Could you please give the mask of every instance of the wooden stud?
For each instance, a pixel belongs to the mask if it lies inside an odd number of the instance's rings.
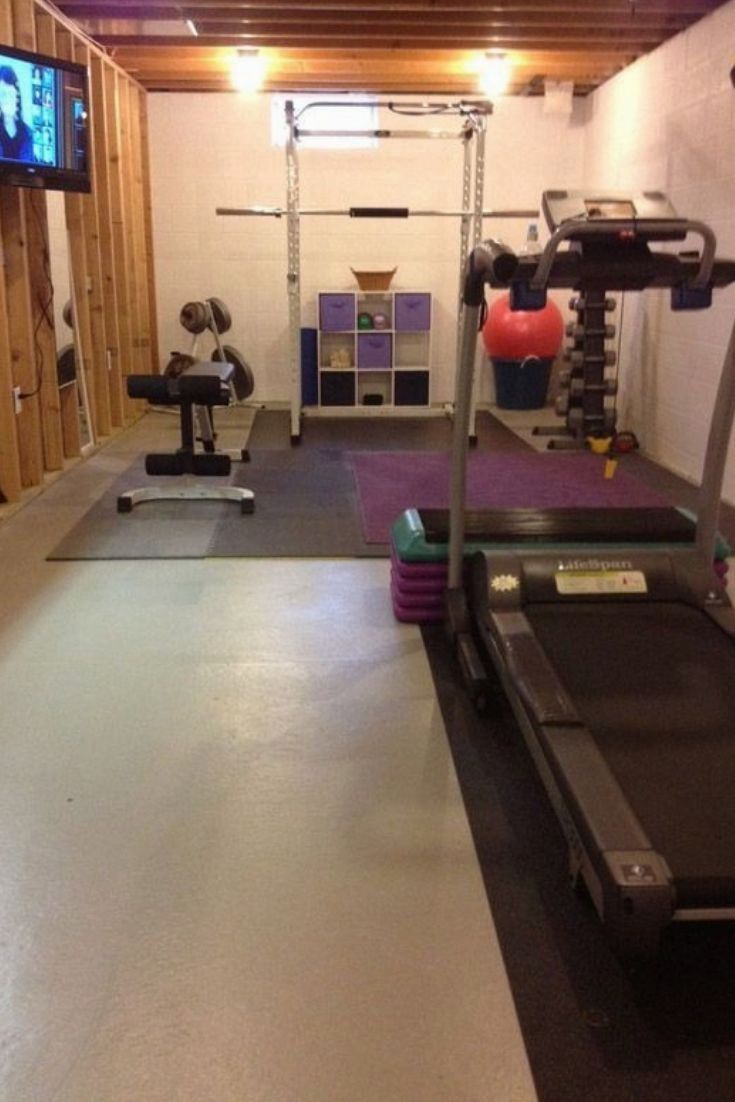
[[[105,64],[103,74],[105,89],[105,110],[108,145],[107,149],[109,193],[119,344],[119,362],[121,379],[123,419],[127,420],[135,410],[132,400],[127,397],[125,379],[136,370],[132,342],[129,273],[130,269],[129,242],[126,230],[123,179],[123,158],[121,144],[121,129],[118,87],[119,75],[111,66]]]
[[[151,340],[150,350],[152,370],[156,373],[160,372],[160,364],[158,344],[157,308],[156,301],[152,210],[152,199],[147,101],[147,94],[141,93],[139,99],[141,168],[145,224],[145,239],[147,266],[149,325]]]
[[[53,350],[49,347],[49,355],[54,365],[52,387],[48,387],[48,372],[44,371],[45,388],[42,392],[42,415],[48,405],[55,404],[58,409],[58,420],[60,425],[61,449],[64,457],[71,458],[79,456],[81,449],[78,384],[75,380],[59,388],[55,367],[58,348],[57,337],[53,323],[54,314],[49,307],[48,326],[53,342]],[[56,57],[56,41],[55,37],[56,21],[48,12],[36,8],[35,14],[36,34],[36,44],[39,52]],[[48,430],[44,421],[44,445],[46,446]],[[45,464],[49,467],[48,456]],[[50,392],[47,396],[46,386]]]
[[[90,59],[90,72],[92,139],[90,146],[94,160],[95,196],[97,209],[102,286],[102,295],[108,362],[108,385],[111,426],[119,427],[124,423],[120,358],[120,342],[117,298],[115,280],[115,262],[110,193],[110,171],[107,130],[107,115],[105,99],[104,62],[94,54]]]
[[[132,146],[130,129],[129,80],[118,76],[118,101],[120,124],[120,136],[122,179],[123,214],[126,237],[128,244],[128,262],[126,275],[128,286],[128,301],[130,318],[133,372],[145,373],[145,363],[141,341],[142,326],[141,321],[137,274],[138,268],[137,239],[134,227],[135,216]]]
[[[94,156],[90,160],[89,169],[92,176],[92,193],[80,196],[86,254],[90,322],[92,341],[92,370],[94,378],[94,400],[96,433],[99,437],[109,435],[111,428],[110,400],[107,359],[107,344],[104,312],[102,267],[100,253],[100,238],[98,218]],[[74,39],[72,46],[73,61],[89,67],[89,49],[82,40]]]
[[[69,245],[75,336],[75,347],[78,351],[78,370],[83,371],[88,401],[87,413],[93,440],[98,436],[95,393],[94,353],[90,310],[89,291],[90,280],[87,265],[87,253],[85,223],[82,206],[82,195],[65,192],[64,198]],[[64,28],[57,28],[56,36],[57,56],[64,60],[73,60],[73,45],[71,33]]]
[[[13,395],[13,387],[14,383],[11,365],[11,346],[8,323],[6,287],[4,279],[0,278],[0,494],[5,501],[12,502],[17,501],[20,496],[22,486],[19,453],[19,446]]]
[[[19,500],[22,489],[16,414],[14,410],[13,391],[14,380],[11,364],[11,345],[8,316],[8,309],[5,280],[0,277],[0,493],[5,501],[12,502]],[[9,0],[0,0],[0,41],[12,42],[12,14]],[[4,243],[5,234],[0,213],[0,243]]]
[[[20,395],[21,407],[16,418],[21,484],[25,487],[38,485],[42,481],[44,468],[39,395],[41,379],[40,355],[35,354],[27,214],[27,194],[20,188],[5,186],[0,188],[0,223],[2,227],[11,369],[13,384]],[[32,49],[35,44],[35,33],[30,5],[14,0],[9,4],[4,4],[2,23],[8,30],[7,41]]]
[[[0,222],[2,229],[5,264],[5,277],[10,345],[10,359],[13,383],[20,395],[21,407],[16,419],[22,486],[28,487],[40,484],[43,477],[43,453],[41,432],[38,371],[33,352],[32,312],[29,274],[25,200],[14,187],[0,187]]]
[[[130,82],[128,86],[128,109],[133,219],[132,223],[136,261],[135,266],[135,276],[140,330],[139,337],[141,354],[140,362],[143,372],[151,372],[151,342],[149,304],[149,289],[147,255],[147,245],[145,227],[145,204],[141,150],[139,92],[138,87]]]

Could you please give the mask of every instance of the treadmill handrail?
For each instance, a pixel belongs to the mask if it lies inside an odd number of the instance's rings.
[[[658,233],[663,234],[672,233],[681,234],[682,240],[689,232],[702,236],[703,246],[699,269],[689,286],[699,288],[707,286],[712,276],[716,249],[716,237],[711,228],[702,222],[681,219],[667,221],[631,219],[590,221],[586,219],[573,219],[563,224],[551,235],[541,255],[537,269],[530,282],[531,289],[540,290],[547,286],[555,257],[562,242],[571,238],[602,236],[609,237],[612,231],[621,234],[629,233],[635,236]]]

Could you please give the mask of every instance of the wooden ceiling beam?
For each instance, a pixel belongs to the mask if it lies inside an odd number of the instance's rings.
[[[431,28],[417,29],[402,35],[396,32],[364,34],[348,32],[328,33],[317,29],[299,34],[289,33],[202,35],[196,40],[201,48],[216,47],[261,47],[298,46],[318,48],[345,48],[351,45],[367,50],[373,48],[410,49],[420,43],[423,48],[442,49],[450,43],[456,48],[480,51],[493,49],[512,50],[569,48],[572,43],[627,48],[641,52],[661,42],[660,36],[630,35],[619,33],[589,31],[576,35],[547,33],[487,33],[467,34],[459,30],[455,33],[439,33]],[[128,35],[111,34],[105,35],[95,34],[95,41],[106,48],[141,47],[163,50],[184,46],[192,43],[192,36],[132,34]]]
[[[409,63],[440,66],[455,65],[469,66],[477,61],[477,52],[445,49],[431,51],[412,49],[398,53],[390,49],[363,51],[353,49],[321,50],[295,48],[276,51],[263,51],[267,62],[278,65],[292,62],[309,65],[325,62],[345,67],[357,64],[377,65],[383,63],[387,66]],[[116,54],[126,65],[135,63],[168,64],[185,66],[207,58],[214,62],[229,63],[235,51],[228,49],[199,50],[190,45],[166,53],[144,47],[119,49]],[[605,49],[546,51],[520,51],[512,55],[512,65],[542,66],[556,63],[583,66],[587,60],[593,68],[620,58],[620,50]]]
[[[229,23],[214,22],[205,24],[198,37],[204,38],[229,37],[259,39],[307,40],[313,37],[348,38],[355,39],[365,46],[375,39],[382,40],[396,36],[410,40],[438,36],[450,41],[461,41],[469,47],[477,39],[492,40],[516,49],[517,43],[528,40],[549,41],[560,44],[564,41],[588,43],[607,37],[616,41],[630,41],[646,43],[658,42],[666,33],[675,33],[676,28],[665,29],[633,26],[610,27],[597,23],[587,26],[560,24],[559,19],[542,25],[528,25],[521,21],[515,23],[497,25],[490,21],[484,22],[467,21],[452,23],[423,19],[418,23],[404,20],[398,21],[388,20],[367,26],[363,23],[332,20],[323,23],[316,20],[294,24],[264,23],[259,22]]]
[[[200,29],[216,25],[230,25],[233,29],[239,25],[264,24],[302,27],[317,24],[347,23],[358,25],[365,31],[366,12],[352,10],[336,12],[316,8],[307,14],[303,9],[284,11],[267,8],[239,9],[229,7],[203,8],[197,5],[149,5],[127,6],[116,3],[103,6],[98,3],[81,6],[75,10],[75,18],[105,23],[114,20],[123,22],[181,22],[186,18],[196,23]],[[495,27],[499,28],[580,26],[580,14],[572,10],[515,12],[447,11],[433,9],[421,14],[421,24],[458,25]],[[597,25],[635,30],[648,29],[662,30],[687,26],[690,20],[682,11],[634,14],[629,10],[625,12],[598,12],[593,19]],[[418,13],[403,10],[380,12],[381,25],[389,26],[395,23],[411,23]]]
[[[448,96],[454,98],[476,98],[476,90],[470,83],[452,81],[439,76],[410,84],[398,83],[387,78],[371,82],[348,80],[315,82],[306,78],[292,78],[287,80],[268,82],[263,89],[264,93],[298,94],[305,93],[316,97],[354,93],[385,96],[412,95]],[[178,81],[172,76],[157,80],[152,80],[145,85],[147,91],[170,92],[177,93],[205,91],[223,93],[233,92],[231,87],[223,80],[199,79],[184,82]],[[616,69],[595,77],[587,83],[582,82],[574,87],[577,94],[585,94],[603,80],[615,75]],[[529,83],[526,83],[512,86],[509,95],[529,94]],[[542,86],[540,92],[531,94],[542,94]]]
[[[534,12],[569,13],[594,17],[603,13],[631,15],[631,0],[508,0],[504,2],[489,2],[485,0],[274,0],[268,7],[271,12],[300,12],[310,15],[316,11],[339,12],[348,11],[362,12],[366,15],[377,15],[402,11],[425,14],[431,12],[480,12],[486,15],[507,15]],[[694,18],[703,15],[718,5],[710,0],[637,0],[634,13],[644,15],[679,14]],[[199,9],[227,8],[243,12],[264,8],[263,0],[194,0],[190,6]],[[94,6],[105,11],[115,8],[141,7],[141,0],[99,0]],[[60,0],[60,8],[71,12],[90,6],[90,0]],[[184,0],[178,5],[154,0],[147,10],[158,7],[186,9],[189,5]]]
[[[527,92],[532,78],[572,80],[577,91],[595,87],[635,59],[722,4],[724,0],[552,0],[269,0],[151,0],[57,0],[68,18],[78,20],[121,65],[149,88],[230,89],[229,65],[237,48],[258,47],[267,63],[266,89],[343,90],[434,92],[453,87],[461,94],[476,94],[478,59],[485,50],[504,50],[514,68],[511,89]],[[185,33],[184,19],[193,18],[200,34]]]
[[[436,63],[406,62],[397,58],[388,62],[374,62],[364,59],[354,63],[353,71],[392,74],[399,76],[420,75],[424,73],[457,73],[477,79],[477,68],[463,61]],[[231,58],[200,58],[185,64],[179,58],[143,59],[132,56],[126,59],[126,67],[132,71],[171,73],[181,72],[184,77],[189,73],[218,72],[230,72]],[[513,74],[520,72],[549,71],[562,72],[590,72],[619,63],[622,57],[618,54],[606,54],[600,60],[587,56],[574,62],[551,59],[544,62],[529,60],[513,65]],[[344,63],[326,58],[316,58],[307,60],[281,59],[267,68],[266,76],[274,72],[305,72],[317,75],[346,73]]]

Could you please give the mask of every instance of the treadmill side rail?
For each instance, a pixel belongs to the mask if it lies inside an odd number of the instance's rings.
[[[617,953],[622,957],[653,956],[658,950],[660,933],[674,919],[675,895],[668,866],[660,855],[650,850],[637,851],[607,851],[602,855],[609,874],[603,878],[604,891],[601,914],[607,932]]]
[[[581,722],[571,700],[561,684],[547,656],[539,644],[526,617],[520,611],[489,614],[489,626],[494,633],[509,673],[524,704],[538,723],[554,725],[575,725]]]
[[[583,879],[616,952],[622,956],[644,956],[656,953],[661,932],[672,920],[676,904],[673,880],[666,861],[654,848],[591,735],[573,711],[570,723],[563,723],[551,704],[560,702],[551,685],[535,684],[533,689],[542,691],[541,697],[530,691],[525,677],[509,658],[509,653],[518,659],[518,642],[524,621],[532,632],[522,612],[485,613],[484,623],[478,624],[480,642],[495,667],[562,828],[568,845],[571,880]],[[502,639],[503,628],[510,628],[511,644]],[[553,668],[550,675],[565,698]],[[525,673],[530,676],[533,665],[525,665]],[[553,695],[548,701],[543,697],[546,690]],[[539,719],[542,714],[550,718],[545,722]]]

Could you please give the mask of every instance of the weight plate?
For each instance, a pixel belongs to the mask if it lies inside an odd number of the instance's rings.
[[[187,369],[191,367],[197,362],[196,358],[188,354],[174,352],[165,367],[163,374],[171,378],[177,378]]]
[[[67,300],[62,310],[62,317],[64,322],[70,329],[74,329],[73,320],[73,309],[71,300]]]
[[[231,328],[232,322],[230,311],[224,302],[220,298],[212,297],[205,300],[211,309],[212,319],[216,330],[219,335],[224,334]]]
[[[240,352],[232,346],[223,345],[224,362],[231,363],[235,368],[235,373],[233,379],[233,388],[238,401],[245,401],[253,392],[255,383],[253,372]],[[212,353],[211,360],[215,362],[221,362],[219,350],[215,348]]]
[[[179,319],[182,326],[189,332],[193,334],[202,334],[208,327],[209,318],[208,316],[209,312],[205,303],[198,301],[196,302],[188,302],[181,308]]]
[[[567,417],[567,424],[569,429],[574,433],[583,431],[585,421],[583,409],[576,407],[569,410]]]
[[[73,345],[69,344],[61,348],[57,355],[57,379],[59,388],[65,386],[75,381],[76,377],[75,351]]]

